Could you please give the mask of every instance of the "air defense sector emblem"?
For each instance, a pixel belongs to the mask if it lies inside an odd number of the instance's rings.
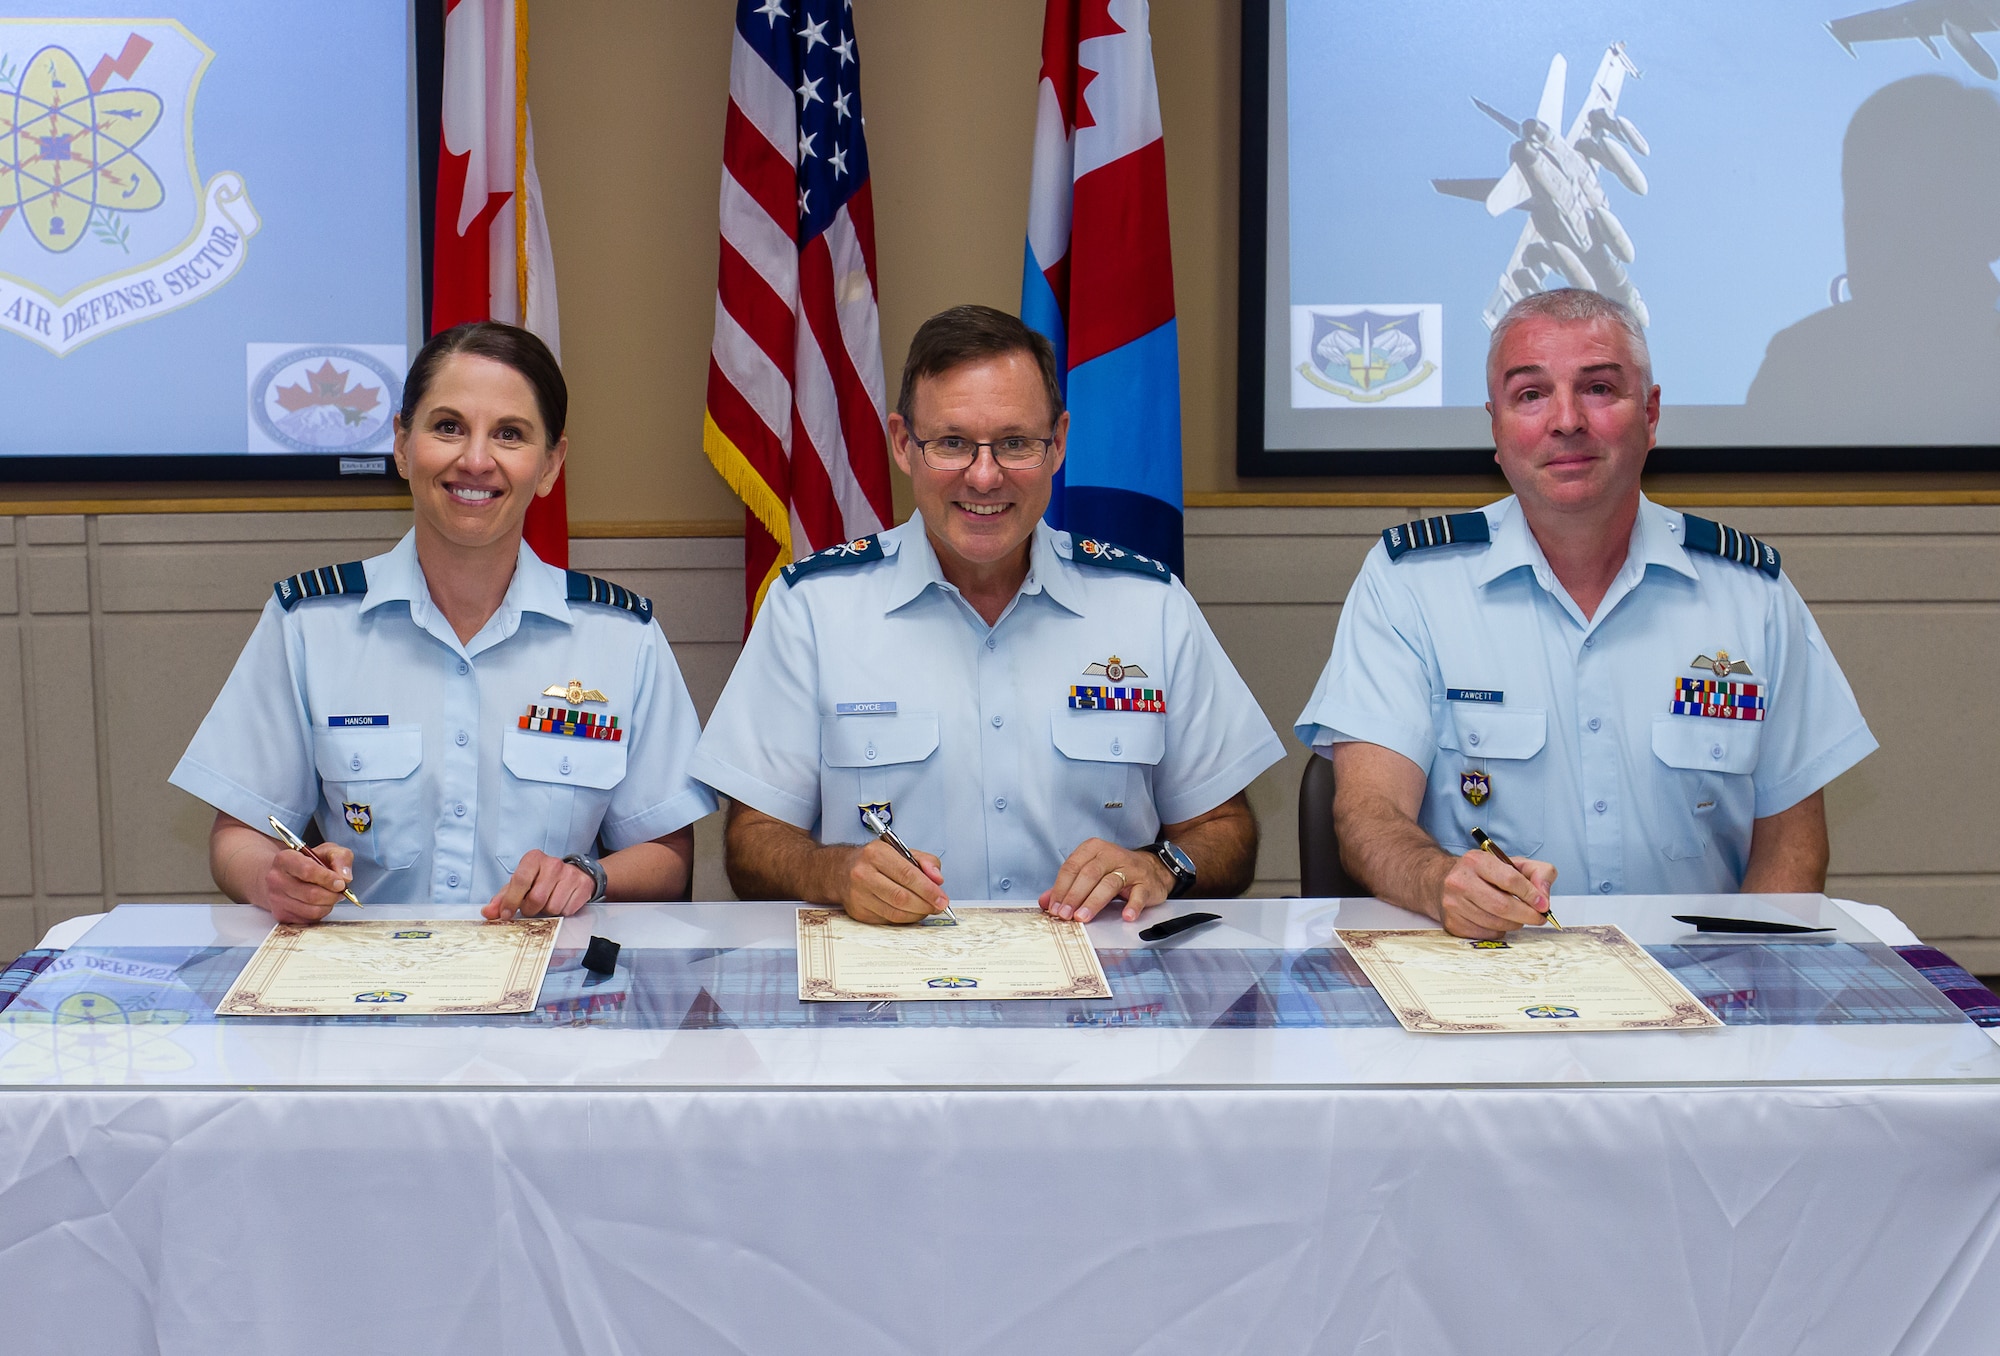
[[[1354,403],[1375,404],[1417,389],[1439,369],[1426,353],[1423,331],[1424,308],[1393,312],[1345,307],[1310,311],[1312,326],[1305,360],[1296,368],[1300,376],[1314,387]]]
[[[350,828],[357,834],[367,833],[372,824],[372,807],[368,804],[344,802],[343,807],[344,816]]]
[[[168,19],[108,20],[0,19],[0,328],[62,356],[97,337],[198,301],[226,283],[243,265],[247,240],[261,227],[240,175],[224,169],[203,183],[197,178],[193,110],[197,89],[214,53],[179,22]]]

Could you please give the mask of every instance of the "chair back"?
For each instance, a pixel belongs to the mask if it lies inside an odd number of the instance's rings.
[[[1352,879],[1341,863],[1332,810],[1335,788],[1335,770],[1332,760],[1315,752],[1309,757],[1300,783],[1298,835],[1302,898],[1338,898],[1366,896],[1368,892]]]

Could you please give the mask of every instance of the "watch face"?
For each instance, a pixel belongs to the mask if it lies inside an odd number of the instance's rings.
[[[1196,874],[1194,865],[1184,852],[1171,842],[1163,842],[1158,845],[1159,854],[1170,869],[1191,878]]]

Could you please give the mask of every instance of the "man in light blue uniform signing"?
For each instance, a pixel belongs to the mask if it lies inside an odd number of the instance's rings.
[[[862,921],[906,923],[943,911],[949,897],[1035,902],[1058,917],[1087,920],[1117,900],[1127,920],[1174,895],[1239,893],[1251,880],[1258,832],[1243,789],[1283,754],[1275,735],[1186,591],[1163,565],[1105,542],[1073,538],[1042,523],[1068,430],[1053,354],[1046,340],[1006,313],[968,305],[931,318],[914,337],[890,431],[896,462],[911,478],[918,513],[905,525],[795,562],[773,584],[689,769],[730,800],[727,865],[738,895],[838,904]],[[863,824],[870,808],[914,851],[914,866]]]
[[[1656,505],[1640,492],[1640,474],[1656,436],[1661,402],[1641,329],[1625,308],[1593,292],[1563,289],[1519,301],[1493,331],[1487,373],[1496,459],[1516,494],[1483,510],[1392,527],[1369,555],[1342,609],[1331,658],[1296,727],[1300,738],[1336,763],[1335,823],[1344,865],[1375,895],[1434,917],[1459,936],[1490,938],[1545,919],[1550,892],[1616,894],[1821,891],[1829,853],[1822,788],[1877,747],[1843,675],[1772,547],[1730,528]],[[1514,862],[1475,849],[1474,828],[1486,831]]]

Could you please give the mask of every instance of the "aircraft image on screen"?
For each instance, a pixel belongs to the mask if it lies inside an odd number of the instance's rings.
[[[1625,268],[1636,257],[1632,239],[1611,209],[1598,173],[1605,168],[1632,193],[1646,195],[1649,182],[1631,153],[1650,155],[1648,143],[1631,121],[1616,111],[1625,77],[1640,75],[1620,42],[1611,44],[1566,136],[1560,133],[1567,71],[1563,55],[1553,56],[1536,113],[1518,122],[1475,96],[1474,106],[1517,138],[1509,152],[1510,168],[1498,179],[1432,179],[1437,192],[1482,203],[1495,219],[1516,208],[1530,215],[1482,315],[1491,329],[1510,306],[1526,295],[1571,285],[1594,290],[1625,304],[1645,326],[1650,315]]]
[[[1854,14],[1828,22],[1827,30],[1852,57],[1854,43],[1915,38],[1936,57],[1942,56],[1933,39],[1942,36],[1971,69],[1988,80],[2000,79],[2000,66],[1974,35],[1981,32],[2000,31],[2000,0],[1909,0],[1905,3]]]

